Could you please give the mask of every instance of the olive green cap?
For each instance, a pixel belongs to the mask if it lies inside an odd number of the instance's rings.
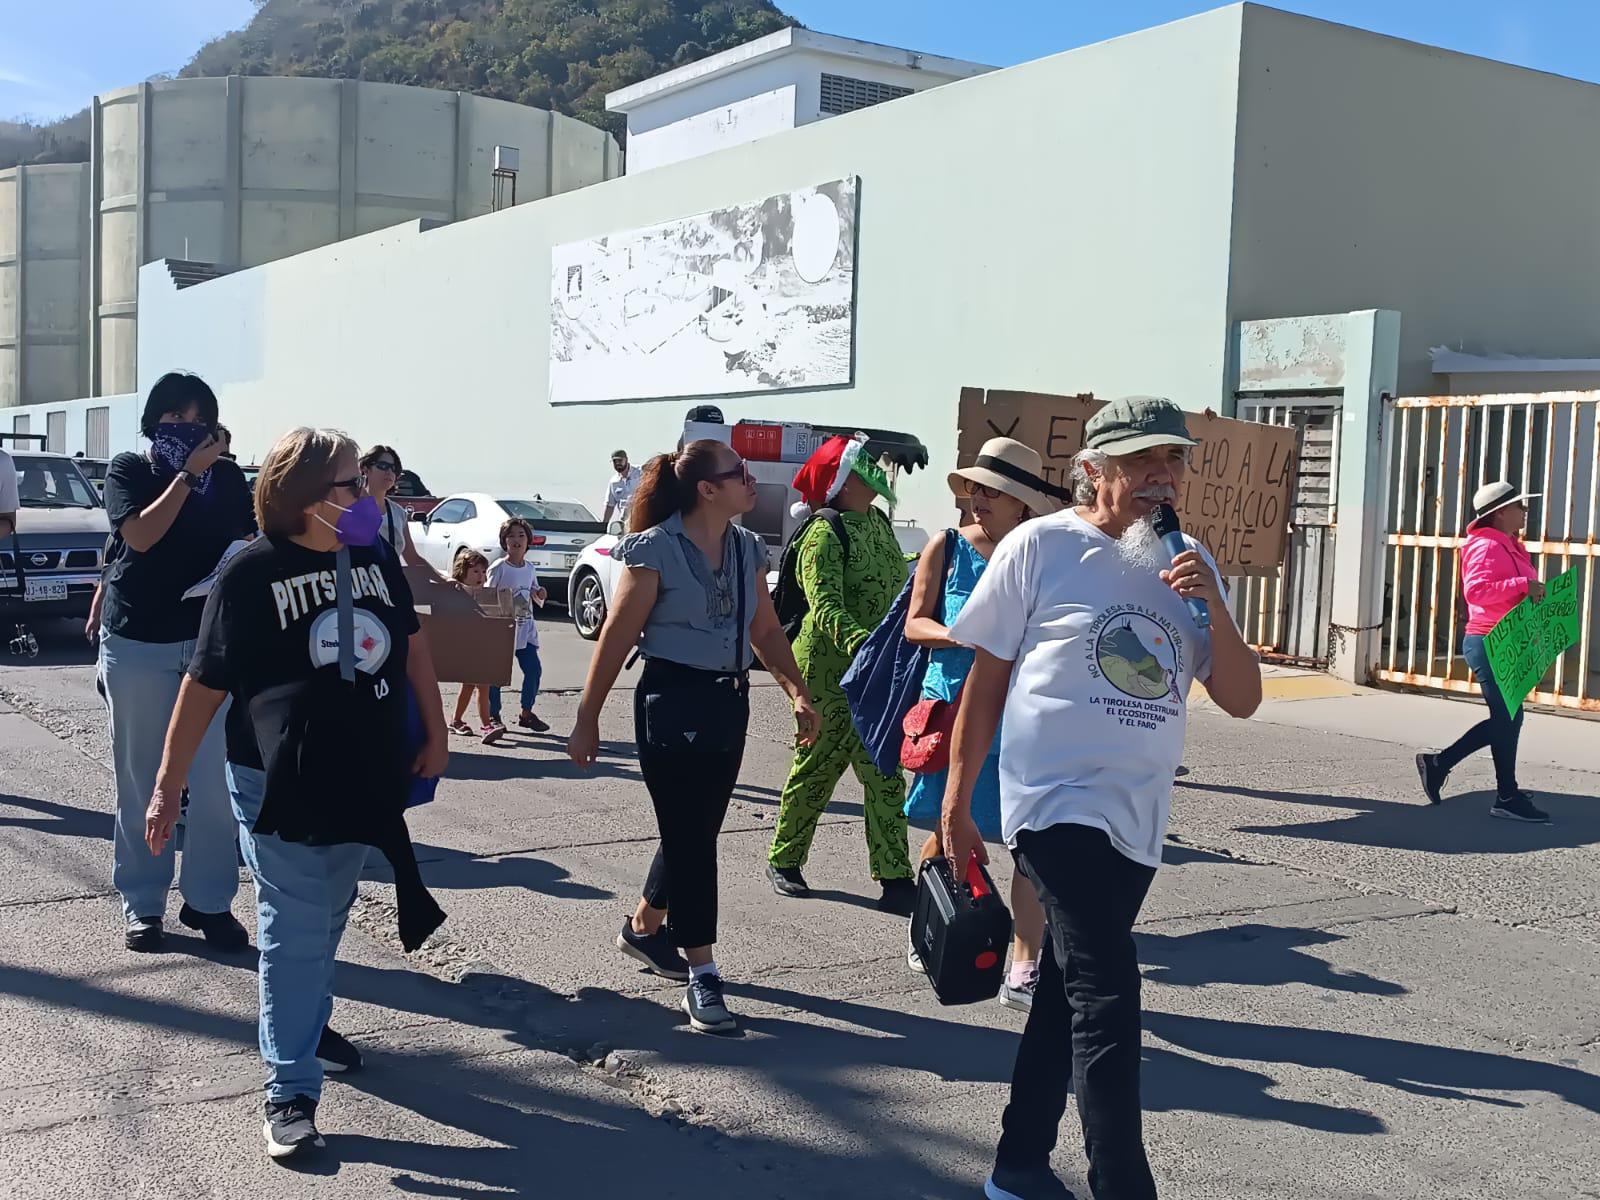
[[[1129,396],[1112,401],[1091,417],[1085,426],[1084,447],[1113,456],[1125,456],[1163,445],[1191,447],[1198,444],[1189,436],[1184,411],[1168,399],[1150,396]]]

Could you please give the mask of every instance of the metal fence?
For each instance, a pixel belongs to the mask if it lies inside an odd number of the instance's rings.
[[[1231,606],[1245,640],[1270,660],[1319,667],[1327,666],[1332,598],[1332,564],[1337,525],[1337,468],[1339,453],[1339,404],[1322,396],[1278,396],[1239,403],[1240,418],[1296,429],[1296,469],[1290,513],[1290,532],[1283,571],[1268,575],[1230,579]]]
[[[1530,699],[1535,703],[1600,712],[1600,663],[1596,637],[1597,507],[1600,503],[1600,391],[1470,396],[1407,397],[1394,400],[1387,415],[1385,444],[1389,447],[1384,625],[1376,679],[1392,683],[1466,693],[1479,691],[1459,651],[1466,615],[1460,587],[1459,552],[1471,514],[1471,495],[1483,483],[1504,478],[1541,497],[1530,501],[1525,543],[1543,579],[1577,566],[1581,641],[1560,658]]]

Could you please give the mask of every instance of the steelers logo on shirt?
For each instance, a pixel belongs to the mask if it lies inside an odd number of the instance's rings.
[[[368,674],[376,674],[382,667],[391,652],[390,635],[382,622],[370,613],[358,608],[353,612],[354,662],[357,669]],[[314,668],[338,664],[339,652],[337,608],[329,608],[313,622],[310,634],[310,657]]]
[[[1093,633],[1093,658],[1101,676],[1123,694],[1139,699],[1155,700],[1172,695],[1176,689],[1178,658],[1172,633],[1165,625],[1142,612],[1123,610],[1109,615]]]

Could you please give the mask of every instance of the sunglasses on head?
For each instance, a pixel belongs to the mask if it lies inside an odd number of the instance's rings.
[[[1003,493],[1001,489],[979,484],[969,478],[963,480],[965,494],[969,497],[980,496],[991,500],[999,498]]]

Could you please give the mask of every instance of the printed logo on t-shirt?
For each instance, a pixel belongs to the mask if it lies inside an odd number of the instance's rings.
[[[1183,642],[1171,623],[1158,612],[1139,606],[1119,606],[1098,614],[1086,638],[1089,676],[1110,685],[1120,696],[1107,695],[1092,697],[1090,703],[1128,727],[1153,731],[1181,714],[1184,697],[1178,681],[1183,669]]]
[[[382,668],[390,653],[390,636],[382,622],[375,616],[358,608],[353,614],[354,661],[357,669],[372,675]],[[337,608],[325,611],[312,624],[310,638],[310,657],[315,668],[337,664],[339,653]]]

